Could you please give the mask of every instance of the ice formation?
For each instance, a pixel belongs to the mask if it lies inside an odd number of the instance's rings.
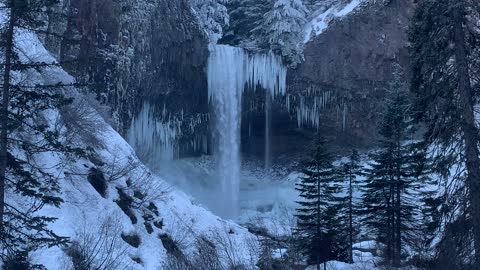
[[[319,129],[321,124],[320,120],[322,112],[328,109],[329,110],[336,109],[336,117],[338,125],[345,131],[347,128],[347,119],[349,112],[348,103],[344,100],[339,99],[329,91],[323,91],[315,87],[310,87],[305,92],[305,94],[294,94],[296,95],[287,94],[286,99],[286,105],[288,112],[295,114],[298,128],[302,128],[306,127]]]
[[[149,103],[145,103],[142,108],[139,114],[132,120],[130,128],[127,134],[127,140],[141,157],[152,161],[155,160],[169,160],[175,158],[175,142],[181,131],[180,124],[177,120],[161,121],[156,119],[153,109]]]
[[[148,103],[144,103],[142,108],[139,114],[133,118],[129,129],[127,133],[126,138],[129,143],[136,151],[139,156],[144,160],[154,164],[161,160],[172,160],[179,156],[179,152],[178,139],[187,132],[193,134],[196,126],[207,120],[207,116],[198,115],[198,116],[185,119],[183,113],[176,117],[171,116],[164,108],[161,114],[156,115],[152,106]],[[206,149],[206,139],[201,136],[193,138],[187,146],[192,148],[194,151]]]
[[[219,165],[219,173],[222,193],[224,206],[223,216],[230,217],[236,217],[238,209],[238,196],[240,180],[240,168],[241,164],[240,153],[241,102],[245,86],[254,87],[258,85],[267,91],[270,97],[286,93],[286,80],[287,68],[283,65],[280,57],[276,56],[271,52],[263,54],[250,54],[243,49],[224,45],[211,45],[208,66],[208,83],[209,99],[214,110],[215,126],[214,137],[215,145],[215,152]]]
[[[296,114],[297,124],[299,128],[307,126],[319,129],[320,124],[320,115],[323,110],[326,109],[327,105],[331,103],[333,99],[332,95],[330,91],[323,91],[313,90],[309,88],[306,95],[288,95],[286,101],[289,112],[293,109]],[[296,104],[291,104],[294,102]]]

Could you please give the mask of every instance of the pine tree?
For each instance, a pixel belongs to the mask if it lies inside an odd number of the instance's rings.
[[[271,1],[267,0],[235,0],[230,2],[227,6],[229,12],[230,22],[228,29],[221,41],[223,43],[228,43],[234,45],[239,45],[243,47],[250,47],[263,48],[265,44],[258,44],[258,40],[255,35],[254,29],[258,27],[263,22],[264,14],[268,12],[271,8]]]
[[[305,167],[300,182],[296,184],[296,189],[300,194],[301,200],[297,202],[299,206],[296,216],[298,220],[297,223],[296,233],[301,250],[308,256],[310,262],[316,264],[318,269],[320,269],[320,264],[337,258],[341,252],[336,244],[339,240],[337,239],[339,226],[337,217],[339,201],[338,195],[340,188],[337,168],[333,166],[331,157],[327,152],[324,146],[324,142],[321,138],[311,159],[305,163]]]
[[[223,36],[224,32],[224,28],[229,25],[229,17],[227,9],[224,4],[229,2],[229,0],[190,0],[193,9],[202,28],[205,30],[210,42],[215,43]]]
[[[343,164],[342,169],[342,177],[346,183],[347,193],[346,197],[344,199],[344,205],[343,209],[345,219],[347,223],[345,227],[348,234],[348,245],[347,249],[348,253],[348,262],[353,264],[353,250],[354,238],[358,232],[358,229],[355,221],[357,213],[360,211],[360,208],[357,201],[356,202],[355,192],[359,190],[361,186],[359,177],[364,175],[363,168],[360,163],[360,156],[356,150],[352,150],[351,154],[348,161]]]
[[[380,129],[380,133],[383,138],[380,142],[380,149],[370,157],[374,160],[367,171],[367,181],[364,189],[363,202],[363,220],[373,231],[377,237],[377,241],[383,244],[385,248],[383,256],[388,264],[399,268],[401,263],[402,251],[407,243],[414,237],[418,222],[417,218],[419,214],[418,203],[415,198],[419,196],[418,190],[423,186],[424,150],[419,148],[419,144],[412,141],[413,129],[411,118],[411,107],[407,93],[397,77],[388,94],[388,98]]]
[[[446,165],[460,165],[465,167],[466,173],[465,186],[468,190],[469,206],[466,215],[471,218],[471,224],[480,224],[480,162],[478,146],[479,142],[478,129],[475,122],[475,107],[478,97],[478,78],[480,71],[478,67],[479,59],[480,30],[478,26],[478,20],[480,16],[480,4],[473,0],[427,0],[420,2],[416,10],[410,32],[410,37],[413,74],[411,89],[416,96],[418,113],[417,118],[427,125],[426,140],[433,145],[441,145],[446,149],[461,146],[459,162],[452,162]],[[475,269],[480,269],[480,225],[465,229],[465,234],[472,228],[474,241]],[[463,181],[460,177],[457,181]]]
[[[58,67],[59,63],[34,62],[17,49],[17,36],[32,37],[34,31],[41,28],[42,24],[40,19],[46,7],[55,4],[54,0],[23,1],[19,0],[10,0],[5,3],[5,9],[7,16],[7,24],[3,38],[5,61],[3,65],[2,104],[0,121],[1,125],[0,150],[0,258],[4,260],[22,254],[26,254],[40,247],[65,244],[67,239],[57,235],[47,227],[55,219],[38,213],[46,204],[57,207],[62,203],[58,181],[59,176],[52,172],[51,168],[63,164],[54,164],[54,160],[47,160],[53,164],[43,165],[46,155],[51,154],[50,159],[57,158],[67,160],[75,155],[81,155],[83,151],[65,142],[64,135],[61,131],[51,126],[52,117],[55,110],[68,104],[72,101],[64,96],[64,89],[72,84],[64,85],[60,82],[49,86],[45,80],[39,79],[48,76],[48,71]]]
[[[269,44],[272,50],[281,54],[287,62],[293,66],[303,61],[303,27],[306,21],[305,17],[307,16],[308,11],[301,0],[276,0],[272,9],[265,14],[263,23],[253,30],[259,33],[259,37]]]

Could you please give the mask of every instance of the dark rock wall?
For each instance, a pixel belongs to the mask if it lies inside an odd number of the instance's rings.
[[[203,32],[199,27],[187,0],[78,0],[74,1],[64,0],[54,9],[50,11],[49,22],[49,29],[67,38],[61,39],[52,36],[46,37],[46,43],[52,52],[58,56],[64,63],[65,68],[97,95],[100,100],[112,107],[114,119],[117,128],[122,134],[128,129],[130,121],[142,107],[143,102],[147,101],[154,105],[158,117],[183,118],[193,117],[207,112],[207,86],[205,70],[208,55],[207,40]],[[68,16],[57,16],[61,11]],[[164,107],[169,115],[163,115]]]
[[[192,122],[188,119],[201,116],[206,120],[193,130],[188,126],[185,138],[179,138],[186,145],[193,136],[203,136],[208,134],[208,107],[206,65],[208,56],[207,39],[197,23],[186,0],[78,0],[74,1],[64,0],[51,13],[48,26],[50,30],[67,37],[61,41],[54,36],[46,37],[45,42],[53,53],[60,57],[67,69],[96,93],[98,98],[112,107],[117,130],[125,134],[131,120],[142,107],[143,102],[148,101],[154,106],[159,119],[168,118],[184,119],[186,127]],[[309,149],[318,129],[307,125],[298,129],[295,111],[300,95],[310,100],[328,90],[332,97],[320,115],[320,134],[335,142],[338,149],[369,147],[378,139],[376,128],[382,108],[386,88],[392,78],[393,66],[398,63],[408,76],[407,31],[413,8],[413,0],[388,0],[369,4],[341,20],[334,21],[326,31],[306,44],[304,63],[288,72],[288,93],[292,97],[290,113],[287,109],[285,99],[278,99],[273,106],[272,127],[272,153],[274,157],[303,156]],[[261,97],[255,113],[247,113],[242,124],[243,152],[262,157],[264,146],[264,129],[265,117]],[[55,13],[64,13],[69,16],[55,16]]]
[[[377,1],[362,7],[357,11],[342,19],[334,21],[327,30],[306,44],[305,52],[305,62],[294,70],[289,70],[288,87],[288,92],[293,95],[301,95],[308,96],[307,89],[315,89],[320,92],[330,91],[333,96],[326,109],[322,111],[320,119],[320,132],[334,141],[341,147],[367,147],[375,142],[378,137],[376,127],[383,104],[386,88],[393,77],[392,72],[397,64],[401,67],[407,80],[409,71],[407,41],[407,32],[414,6],[412,0],[391,0],[389,1]],[[342,119],[344,108],[346,112],[345,127]]]

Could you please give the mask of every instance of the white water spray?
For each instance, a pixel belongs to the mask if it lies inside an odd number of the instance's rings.
[[[286,94],[286,77],[287,69],[283,66],[280,58],[272,53],[249,55],[244,49],[222,45],[211,45],[208,66],[208,79],[209,99],[214,109],[215,119],[215,126],[214,139],[216,143],[216,156],[218,160],[221,191],[221,198],[222,209],[218,209],[223,217],[236,217],[238,213],[238,197],[240,182],[240,169],[241,165],[240,150],[241,104],[242,94],[247,83],[253,89],[257,84],[268,91],[271,97],[280,94]]]

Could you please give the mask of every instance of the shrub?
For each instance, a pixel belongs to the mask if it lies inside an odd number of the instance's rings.
[[[31,269],[31,266],[28,260],[28,252],[18,252],[16,253],[7,255],[3,260],[4,266],[3,270],[26,270],[33,269],[33,266]],[[38,265],[35,269],[39,269]]]
[[[138,220],[133,211],[131,210],[134,199],[123,191],[122,189],[117,187],[118,195],[119,193],[119,198],[116,202],[117,204],[122,210],[130,219],[132,223],[132,224],[136,224]]]
[[[183,254],[176,242],[174,241],[170,235],[164,233],[159,235],[160,240],[161,240],[164,247],[167,251],[167,253],[172,255],[178,258],[183,257]]]
[[[133,263],[128,257],[129,246],[121,240],[121,223],[119,218],[115,216],[107,216],[98,229],[98,231],[92,231],[91,227],[85,224],[82,230],[78,231],[72,241],[72,243],[65,251],[66,255],[71,259],[73,267],[66,270],[88,270],[92,269],[107,270],[113,270],[130,269],[129,266]]]

